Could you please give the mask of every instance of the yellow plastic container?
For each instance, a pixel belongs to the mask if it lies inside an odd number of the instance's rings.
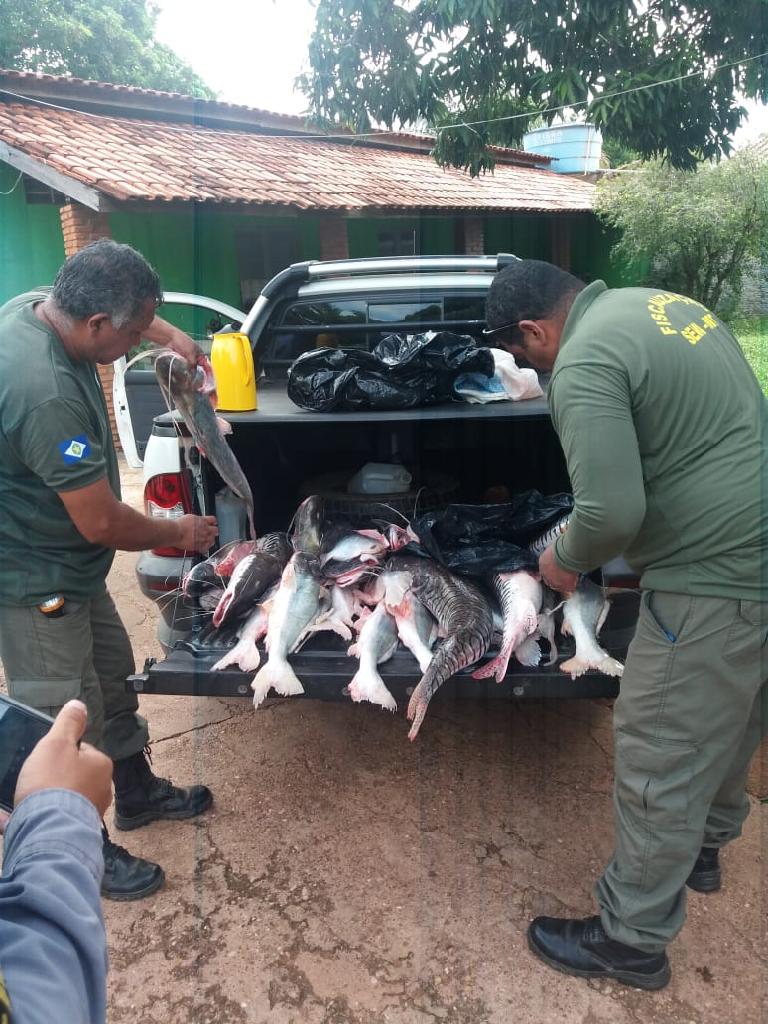
[[[217,408],[223,411],[249,411],[258,409],[254,367],[249,336],[239,332],[215,334],[212,342],[211,361],[215,379],[218,399]]]

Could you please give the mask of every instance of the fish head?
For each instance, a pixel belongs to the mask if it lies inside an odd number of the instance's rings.
[[[265,552],[272,555],[285,565],[293,553],[293,550],[286,534],[282,532],[272,532],[263,535],[256,540],[255,545],[256,550]]]
[[[387,529],[387,536],[389,548],[393,552],[397,552],[411,543],[420,543],[419,538],[410,525],[403,527],[396,524],[390,524]]]
[[[205,590],[212,587],[220,587],[221,581],[211,561],[206,560],[198,563],[185,575],[182,581],[182,590],[185,596],[191,597],[198,596]]]
[[[302,502],[296,513],[290,535],[294,550],[307,555],[315,556],[319,553],[321,545],[324,513],[324,501],[320,495],[311,495]]]
[[[189,364],[186,359],[171,350],[163,350],[157,356],[154,363],[155,372],[159,382],[165,393],[170,397],[187,393],[200,389],[204,374],[201,368]]]
[[[290,569],[294,576],[299,576],[310,577],[315,580],[320,581],[324,580],[324,574],[321,568],[319,561],[316,556],[301,551],[297,551],[290,560],[286,569]]]

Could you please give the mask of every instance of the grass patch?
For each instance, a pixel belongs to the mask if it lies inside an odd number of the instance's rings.
[[[735,320],[728,324],[742,346],[743,350],[759,381],[764,394],[768,395],[768,316]]]

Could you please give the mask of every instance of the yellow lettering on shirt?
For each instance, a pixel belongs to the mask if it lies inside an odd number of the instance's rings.
[[[718,327],[718,320],[697,300],[673,293],[657,293],[650,298],[647,307],[652,320],[656,323],[661,334],[666,336],[680,334],[692,345],[696,345],[708,330]],[[695,305],[706,311],[700,322],[693,321],[680,331],[674,328],[667,312],[667,307],[678,303],[684,305]]]
[[[693,322],[681,331],[682,336],[686,338],[692,345],[696,345],[706,333],[706,329],[695,322]]]

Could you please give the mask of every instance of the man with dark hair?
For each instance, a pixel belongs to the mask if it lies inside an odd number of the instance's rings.
[[[567,531],[540,556],[541,577],[559,592],[572,592],[579,577],[622,553],[641,575],[641,609],[614,712],[615,846],[613,857],[595,889],[600,915],[579,920],[539,917],[529,927],[529,944],[534,953],[555,969],[579,976],[613,978],[644,989],[666,986],[671,973],[665,949],[685,923],[686,885],[702,893],[720,888],[719,848],[738,836],[749,809],[745,788],[749,764],[768,720],[768,405],[734,335],[694,298],[646,288],[607,289],[601,280],[586,286],[549,263],[522,261],[500,271],[490,288],[487,305],[488,335],[538,369],[552,372],[548,393],[551,415],[567,460],[576,505]]]
[[[124,355],[144,337],[195,362],[201,354],[192,339],[154,314],[162,295],[156,273],[136,250],[109,240],[99,240],[67,259],[50,290],[37,290],[12,299],[0,309],[0,601],[0,649],[9,691],[15,699],[53,715],[71,698],[80,698],[88,708],[86,740],[101,748],[114,762],[116,824],[128,830],[161,818],[187,818],[206,810],[213,798],[205,785],[180,788],[154,776],[144,754],[149,735],[135,695],[125,692],[125,679],[135,668],[130,641],[104,583],[116,552],[170,546],[191,551],[208,551],[216,535],[215,518],[185,515],[175,519],[152,519],[120,501],[120,479],[105,400],[94,364],[107,364]],[[165,878],[159,865],[132,856],[105,835],[103,895],[116,899],[138,899],[156,890]]]

